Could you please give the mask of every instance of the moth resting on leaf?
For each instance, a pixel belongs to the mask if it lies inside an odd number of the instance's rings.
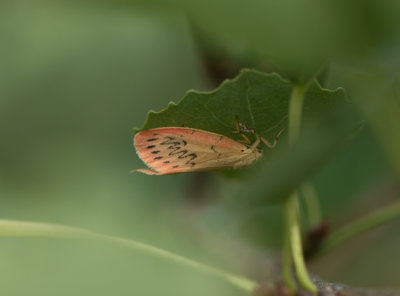
[[[134,140],[134,145],[139,156],[150,169],[142,169],[134,170],[150,175],[163,175],[187,172],[197,172],[224,169],[235,169],[245,167],[254,163],[262,157],[262,151],[258,146],[262,140],[268,147],[273,148],[276,144],[276,138],[272,145],[265,139],[258,136],[255,142],[251,144],[249,139],[242,132],[249,132],[254,133],[254,129],[248,129],[245,125],[240,123],[236,120],[235,124],[237,131],[245,140],[240,142],[223,135],[197,129],[185,127],[163,127],[142,131],[135,135]],[[281,134],[282,130],[277,137]]]

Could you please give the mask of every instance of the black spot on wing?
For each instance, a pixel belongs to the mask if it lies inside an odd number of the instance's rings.
[[[145,148],[150,149],[151,149],[157,146],[155,145],[150,145]]]
[[[159,139],[157,138],[151,138],[147,140],[147,142],[151,142]]]
[[[166,149],[172,150],[169,154],[169,155],[173,155],[179,152],[176,151],[178,151],[182,148],[178,146],[178,147],[171,146]]]
[[[172,168],[178,168],[179,166],[180,165],[176,165],[172,166]]]
[[[157,156],[159,157],[155,157],[154,160],[158,160],[163,158],[163,156]]]
[[[171,151],[168,155],[170,156],[175,155],[179,155],[178,157],[179,158],[184,158],[184,155],[189,151],[185,150],[175,149],[177,150]],[[178,154],[182,154],[180,155]]]
[[[178,141],[173,141],[176,139],[172,137],[165,137],[163,142],[160,143],[160,145],[174,145],[174,146],[182,144]]]
[[[222,154],[217,151],[214,146],[213,144],[210,148],[213,152],[218,154],[217,157],[217,158],[221,158],[220,157]]]
[[[151,152],[153,154],[157,154],[161,151],[160,150],[156,150]]]
[[[186,155],[183,157],[178,157],[181,158],[189,158],[186,163],[187,164],[191,163],[193,167],[193,163],[192,161],[198,157],[197,154],[193,153]]]

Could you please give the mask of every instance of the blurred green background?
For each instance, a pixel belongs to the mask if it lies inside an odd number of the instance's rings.
[[[209,90],[217,84],[204,56],[219,60],[229,75],[242,66],[255,66],[261,69],[280,69],[285,77],[305,77],[325,56],[335,53],[338,58],[326,73],[325,85],[331,87],[343,86],[367,119],[364,128],[314,175],[313,181],[320,196],[324,218],[339,226],[382,205],[399,200],[397,154],[398,134],[384,134],[396,126],[399,114],[393,107],[389,129],[385,123],[386,113],[375,115],[367,107],[378,95],[394,88],[394,105],[399,107],[398,68],[400,57],[397,38],[398,23],[390,5],[373,6],[368,0],[361,7],[342,4],[323,9],[311,1],[302,1],[296,9],[289,0],[271,7],[256,0],[242,5],[225,2],[208,6],[209,2],[152,1],[148,3],[127,2],[21,1],[3,1],[0,5],[0,218],[55,223],[86,228],[104,233],[143,241],[209,264],[259,279],[268,276],[281,243],[282,224],[281,207],[276,205],[244,213],[240,218],[225,211],[217,201],[228,198],[242,183],[235,179],[227,179],[217,174],[195,174],[155,177],[129,173],[131,169],[143,167],[132,146],[132,126],[141,127],[149,110],[161,110],[170,101],[178,101],[188,89]],[[10,239],[0,238],[0,295],[133,295],[241,295],[240,291],[202,273],[127,250],[91,243],[38,239]],[[351,241],[328,255],[310,263],[311,271],[329,281],[365,287],[400,286],[399,274],[400,248],[400,222],[394,222]],[[305,44],[294,38],[310,26],[308,13],[327,26],[308,33]],[[378,93],[356,100],[368,92],[371,84],[359,79],[359,72],[378,75],[374,80]],[[314,36],[319,36],[317,50],[309,52]],[[304,27],[291,31],[303,18],[308,20]],[[264,16],[273,15],[274,9],[280,12],[271,20]],[[340,40],[332,37],[347,32]],[[292,12],[300,8],[306,15]],[[297,16],[286,24],[291,15]]]

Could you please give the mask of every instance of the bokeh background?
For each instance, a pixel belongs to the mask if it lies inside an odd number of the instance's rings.
[[[86,228],[107,234],[139,240],[212,265],[260,279],[271,275],[282,240],[282,208],[277,204],[244,213],[239,217],[224,210],[219,201],[229,198],[243,182],[214,173],[153,177],[130,173],[131,169],[143,167],[132,146],[133,127],[142,127],[148,110],[161,110],[171,101],[178,101],[188,89],[211,90],[223,78],[235,75],[241,67],[254,67],[268,71],[279,71],[284,77],[302,80],[330,55],[336,57],[328,68],[324,69],[321,81],[328,88],[343,87],[365,118],[365,127],[325,163],[312,179],[322,202],[323,217],[337,227],[379,207],[399,200],[399,152],[398,125],[400,114],[398,67],[400,59],[396,34],[399,30],[399,19],[396,14],[397,3],[374,4],[370,1],[360,1],[356,4],[337,3],[324,8],[311,1],[300,1],[296,6],[290,1],[272,5],[254,1],[244,4],[228,2],[190,1],[109,2],[105,1],[2,1],[0,8],[0,218],[55,223]],[[241,295],[240,291],[207,275],[145,255],[100,244],[61,240],[0,238],[0,295]],[[309,263],[311,271],[329,281],[364,287],[399,286],[400,224],[397,220],[351,241],[324,257]]]

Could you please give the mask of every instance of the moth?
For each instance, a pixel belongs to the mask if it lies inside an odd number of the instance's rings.
[[[236,120],[235,125],[236,129],[235,133],[241,134],[244,140],[237,141],[226,136],[203,130],[186,127],[164,127],[147,130],[137,133],[134,138],[134,145],[139,156],[150,169],[142,169],[134,170],[150,175],[164,175],[188,172],[197,172],[224,169],[235,169],[248,166],[258,161],[262,156],[263,151],[258,147],[261,141],[265,143],[268,147],[272,148],[276,145],[277,137],[272,145],[265,138],[257,136],[255,142],[251,144],[249,139],[243,133],[255,133],[254,129],[250,129]]]

